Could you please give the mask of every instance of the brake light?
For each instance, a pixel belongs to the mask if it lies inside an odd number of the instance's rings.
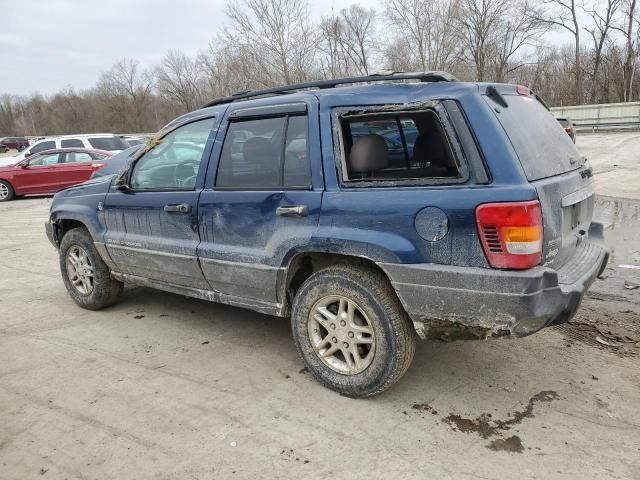
[[[542,251],[543,229],[541,209],[539,200],[520,202],[505,202],[481,204],[476,209],[476,220],[478,232],[487,261],[493,268],[516,269],[527,269],[538,265],[542,259]]]
[[[105,163],[96,162],[92,164],[92,167],[96,170],[97,170],[105,166],[107,164]]]
[[[565,127],[565,131],[567,132],[571,132],[572,130],[572,128],[570,127]]]
[[[521,85],[517,85],[516,90],[517,94],[523,96],[529,96],[531,95],[531,91],[528,87]]]

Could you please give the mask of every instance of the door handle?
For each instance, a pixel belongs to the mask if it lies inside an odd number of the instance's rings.
[[[174,213],[190,213],[192,209],[192,205],[185,203],[181,204],[169,204],[164,206],[164,210],[165,212]]]
[[[295,216],[300,217],[304,217],[308,216],[308,207],[305,205],[293,205],[289,206],[280,206],[276,208],[276,214],[280,216],[292,217]]]

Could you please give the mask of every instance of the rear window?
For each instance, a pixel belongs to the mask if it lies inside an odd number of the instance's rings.
[[[581,156],[570,138],[553,115],[539,102],[528,96],[503,94],[508,104],[508,108],[500,108],[496,115],[516,151],[528,180],[533,181],[565,173],[579,168],[582,164]],[[493,101],[484,97],[492,109],[497,106]]]
[[[123,150],[129,147],[121,138],[113,136],[114,137],[95,137],[87,139],[93,148],[103,150],[110,151]]]
[[[79,139],[62,139],[61,142],[61,147],[64,148],[83,148],[84,146],[83,142]]]
[[[33,154],[43,151],[56,148],[55,142],[53,141],[45,141],[35,145],[30,149],[30,153]]]
[[[341,118],[343,152],[343,181],[352,184],[367,184],[392,181],[397,182],[409,181],[418,182],[429,182],[434,180],[449,181],[462,178],[458,163],[452,152],[446,135],[440,120],[433,110],[391,113],[377,113],[346,115]]]

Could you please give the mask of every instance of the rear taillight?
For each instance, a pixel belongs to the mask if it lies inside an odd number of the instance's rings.
[[[97,170],[100,169],[106,165],[105,163],[96,162],[92,164],[93,169]]]
[[[571,132],[572,131],[572,127],[565,127],[565,129],[563,129],[567,132]]]
[[[488,203],[479,205],[476,209],[476,222],[483,249],[488,262],[493,268],[517,269],[526,269],[538,265],[542,259],[543,228],[540,202],[536,201]]]

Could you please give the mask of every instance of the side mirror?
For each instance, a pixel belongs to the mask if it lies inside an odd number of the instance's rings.
[[[118,190],[125,192],[132,191],[128,183],[130,168],[126,166],[119,174],[115,180],[113,186]]]

